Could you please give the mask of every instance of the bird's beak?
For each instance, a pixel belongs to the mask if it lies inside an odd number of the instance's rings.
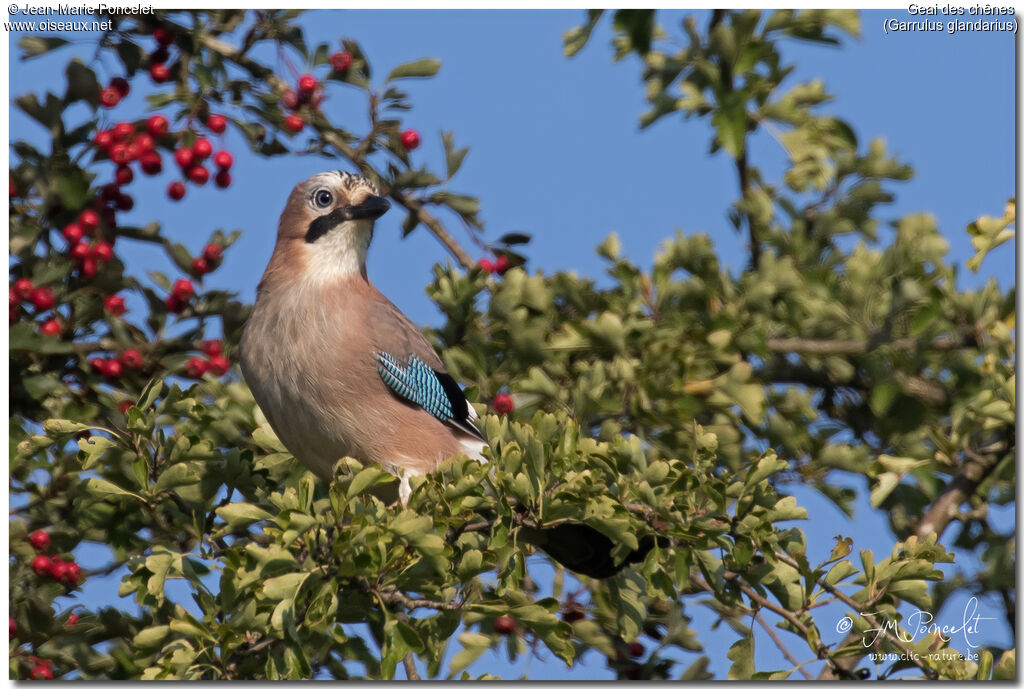
[[[385,213],[391,206],[390,202],[386,199],[380,196],[370,195],[361,204],[346,207],[345,210],[346,219],[350,220],[367,219],[376,219]]]

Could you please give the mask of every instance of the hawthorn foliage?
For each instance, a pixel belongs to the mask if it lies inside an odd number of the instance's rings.
[[[818,108],[830,98],[822,82],[791,83],[783,52],[787,41],[836,42],[859,31],[858,14],[847,11],[715,11],[705,27],[689,17],[676,37],[659,28],[654,11],[614,12],[614,55],[639,55],[650,108],[640,120],[707,119],[712,129],[711,152],[734,161],[740,193],[727,215],[749,239],[749,265],[735,274],[725,271],[705,234],[669,236],[648,272],[623,257],[613,235],[596,249],[608,261],[606,287],[574,274],[528,271],[518,235],[507,235],[488,246],[508,272],[483,271],[447,229],[456,221],[483,242],[478,199],[448,189],[466,153],[445,133],[446,169],[415,167],[407,149],[419,140],[402,127],[406,79],[432,77],[441,65],[428,58],[375,75],[356,41],[309,47],[292,11],[195,10],[117,17],[95,47],[119,72],[101,76],[76,58],[67,63],[63,91],[19,94],[14,103],[50,133],[48,149],[13,140],[10,213],[11,676],[139,679],[480,676],[483,652],[534,653],[572,665],[587,654],[621,678],[705,678],[709,652],[686,607],[705,604],[736,632],[729,678],[779,678],[810,668],[826,677],[907,676],[958,678],[1013,676],[1013,649],[984,648],[979,661],[928,656],[943,642],[889,631],[865,648],[866,610],[898,620],[908,605],[937,613],[954,590],[1001,596],[1014,617],[1013,538],[989,524],[987,506],[1014,504],[1014,294],[995,285],[961,291],[933,217],[902,217],[884,241],[874,214],[912,169]],[[203,264],[157,223],[132,228],[117,221],[127,185],[108,187],[123,166],[177,180],[171,156],[225,125],[243,133],[255,155],[319,154],[372,177],[405,216],[404,232],[430,231],[452,255],[427,288],[446,320],[429,334],[481,412],[499,394],[510,393],[514,411],[484,414],[491,463],[455,458],[414,484],[406,509],[376,497],[396,479],[379,467],[343,459],[330,486],[314,479],[279,444],[237,373],[210,369],[214,354],[233,360],[248,307],[231,294],[202,288]],[[858,548],[856,534],[838,537],[828,560],[811,562],[800,521],[810,517],[786,488],[809,485],[850,513],[856,492],[836,485],[839,474],[856,475],[901,542],[888,554]],[[537,584],[536,568],[552,566],[535,547],[555,526],[585,524],[609,538],[620,563],[645,540],[653,545],[642,560],[603,580],[557,570],[552,586]],[[149,162],[95,141],[120,113],[111,89],[145,89],[152,112],[132,113],[123,143],[150,133]],[[33,570],[39,529],[49,533],[45,554],[68,562],[83,543],[101,544],[107,553],[74,575]],[[338,88],[364,95],[370,128],[356,132],[332,121],[321,98]],[[167,276],[122,263],[116,248],[129,241],[162,244],[182,274]],[[790,157],[782,179],[766,179],[749,155],[748,140],[768,127]],[[1012,237],[1013,201],[999,217],[983,217],[969,227],[979,256]],[[83,578],[120,571],[123,605],[99,608],[78,593]],[[754,622],[773,624],[787,660],[776,667],[754,667]],[[853,627],[844,642],[826,644],[814,610],[830,601],[844,606]],[[62,39],[30,36],[20,42],[24,59],[62,48]],[[568,56],[584,47],[602,11],[564,36]],[[940,571],[961,551],[983,563],[976,577]],[[52,291],[53,301],[15,294],[18,279]],[[869,663],[868,652],[920,653],[914,661]],[[78,223],[91,253],[75,254],[65,228]],[[284,77],[269,66],[274,54],[305,65]],[[108,298],[130,292],[146,307],[125,312]],[[234,234],[208,237],[228,261]],[[189,588],[191,602],[170,595],[170,579]],[[316,89],[299,88],[299,71],[316,76]],[[154,112],[169,124],[149,131]],[[93,255],[103,241],[112,255]]]

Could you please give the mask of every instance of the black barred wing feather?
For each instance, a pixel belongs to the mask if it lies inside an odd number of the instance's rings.
[[[485,440],[473,421],[476,415],[457,383],[449,374],[434,369],[414,354],[410,354],[405,365],[400,364],[393,356],[385,352],[379,352],[377,356],[379,373],[383,381],[399,396],[419,406],[436,418],[475,438]]]

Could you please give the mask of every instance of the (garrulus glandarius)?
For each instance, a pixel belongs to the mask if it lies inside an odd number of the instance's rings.
[[[368,464],[375,461],[390,469],[404,468],[400,496],[404,504],[409,494],[408,475],[428,473],[446,458],[461,453],[478,457],[485,443],[475,423],[478,416],[421,331],[372,285],[366,274],[366,258],[376,219],[391,207],[367,178],[340,170],[317,174],[294,188],[281,215],[274,251],[260,283],[256,302],[241,341],[241,366],[245,378],[265,416],[285,447],[318,477],[333,479],[335,462],[347,455]]]
[[[421,331],[368,281],[365,262],[376,219],[391,206],[365,177],[339,171],[319,173],[293,189],[280,220],[275,248],[258,288],[256,303],[241,340],[241,368],[256,400],[281,442],[311,471],[328,482],[333,478],[335,463],[345,456],[403,471],[398,494],[404,505],[409,495],[408,475],[428,473],[447,457],[462,453],[482,459],[483,438],[476,426],[477,415]],[[591,527],[580,523],[562,523],[553,527],[523,528],[521,536],[570,569],[596,577],[609,577],[628,563],[640,561],[653,545],[651,536],[643,537],[640,548],[618,564],[611,559],[612,541]]]

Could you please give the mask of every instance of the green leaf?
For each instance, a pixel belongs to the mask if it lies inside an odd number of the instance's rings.
[[[349,486],[346,496],[349,500],[363,493],[370,488],[379,485],[395,481],[394,476],[388,472],[383,471],[371,466],[363,469],[353,478]]]
[[[733,680],[749,680],[753,678],[754,670],[754,641],[752,635],[747,635],[737,641],[732,645],[727,653],[727,658],[733,661],[728,672],[728,679]]]
[[[397,79],[414,77],[419,78],[431,77],[437,74],[441,66],[441,61],[434,59],[422,59],[400,65],[394,68],[386,79],[390,82]]]
[[[86,490],[90,492],[102,495],[106,495],[127,496],[135,498],[141,502],[146,502],[140,495],[126,490],[104,479],[94,478],[90,478],[85,481]]]
[[[747,116],[745,108],[745,98],[740,92],[730,92],[725,96],[712,116],[711,121],[717,132],[717,142],[736,160],[743,156],[745,149],[745,142],[747,127]]]

